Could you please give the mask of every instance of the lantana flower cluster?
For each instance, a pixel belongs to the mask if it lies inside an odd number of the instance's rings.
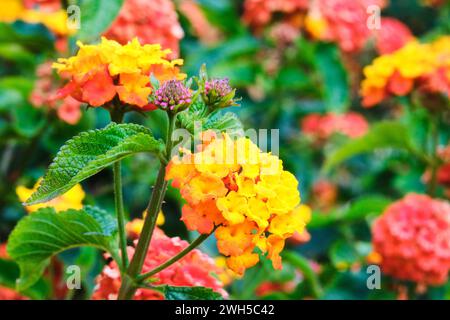
[[[180,190],[182,196],[187,202],[182,209],[182,219],[189,230],[195,230],[202,234],[212,233],[217,227],[215,233],[219,252],[226,256],[228,267],[238,274],[243,274],[245,269],[255,265],[260,260],[256,248],[271,260],[275,269],[282,268],[280,255],[285,243],[285,239],[292,236],[295,232],[302,233],[305,226],[304,216],[297,210],[300,200],[297,178],[283,168],[282,162],[277,156],[261,151],[250,139],[243,137],[233,138],[226,134],[217,136],[209,131],[203,133],[203,143],[197,152],[193,153],[186,151],[182,157],[176,156],[169,163],[166,173],[166,180],[173,180],[172,185]]]
[[[37,79],[33,90],[30,96],[30,101],[33,106],[37,108],[48,108],[49,110],[55,110],[58,117],[66,123],[74,125],[81,119],[81,103],[70,96],[65,97],[62,101],[56,101],[52,98],[56,93],[60,86],[59,81],[57,81],[53,75],[51,62],[45,62],[37,67],[36,73]]]
[[[147,101],[153,89],[150,83],[150,73],[161,82],[172,79],[183,79],[187,76],[179,71],[178,66],[182,64],[184,60],[178,59],[170,61],[166,57],[171,53],[170,49],[162,50],[159,44],[141,45],[136,37],[124,46],[115,41],[102,38],[101,43],[94,45],[85,45],[80,42],[77,44],[80,48],[76,55],[67,59],[61,58],[53,65],[61,76],[70,78],[70,82],[59,91],[57,97],[63,98],[69,95],[79,101],[87,103],[94,107],[102,106],[110,102],[116,97],[125,104],[140,110],[151,110],[155,107]]]
[[[403,96],[409,94],[416,87],[427,92],[444,94],[450,96],[450,37],[444,36],[429,44],[414,41],[410,42],[400,49],[390,54],[383,55],[375,59],[370,66],[365,67],[364,72],[365,78],[361,85],[361,94],[363,97],[363,105],[366,107],[371,107],[379,103],[390,96]]]
[[[338,133],[352,138],[356,138],[365,134],[369,127],[367,120],[360,114],[353,112],[349,112],[344,114],[328,113],[323,115],[314,113],[308,115],[302,119],[301,124],[302,132],[307,136],[312,138],[316,142],[323,142],[330,138],[334,134]]]
[[[360,52],[371,40],[375,40],[375,45],[378,51],[383,54],[397,50],[413,37],[411,32],[405,24],[394,18],[382,18],[380,27],[369,28],[368,23],[372,13],[367,11],[370,6],[375,6],[381,9],[387,6],[387,1],[383,0],[285,0],[281,1],[265,0],[245,0],[243,20],[256,31],[260,33],[264,26],[271,25],[271,34],[273,38],[290,43],[304,31],[314,39],[336,43],[343,52],[352,53]],[[275,21],[276,14],[282,16],[280,21]]]
[[[154,275],[152,284],[156,286],[161,285],[184,286],[201,286],[210,288],[219,293],[224,297],[228,296],[227,292],[223,289],[223,285],[217,277],[224,271],[216,265],[214,259],[197,249],[194,249],[183,258],[167,268]],[[161,229],[157,228],[154,231],[150,246],[147,253],[142,272],[149,272],[174,256],[187,247],[189,243],[177,237],[169,238]],[[121,283],[120,271],[117,262],[113,261],[104,267],[103,271],[96,279],[96,288],[92,298],[95,300],[116,300],[118,295]],[[160,300],[164,298],[162,294],[156,290],[146,289],[138,289],[132,299],[139,300]],[[130,259],[134,254],[134,248],[128,246],[128,252]]]
[[[447,281],[450,268],[450,202],[434,199],[426,195],[410,194],[389,206],[383,214],[375,223],[372,230],[374,250],[381,256],[381,266],[383,273],[399,279],[412,281],[426,285],[441,285]]]
[[[183,30],[180,25],[173,1],[169,0],[125,0],[123,5],[118,15],[111,26],[103,35],[107,38],[125,44],[136,36],[142,44],[147,44],[160,43],[163,49],[171,49],[170,57],[177,57],[179,53],[179,41],[183,38],[184,34]]]

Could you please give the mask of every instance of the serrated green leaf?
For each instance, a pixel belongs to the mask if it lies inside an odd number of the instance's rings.
[[[184,287],[172,286],[164,285],[157,288],[164,294],[166,300],[221,300],[223,299],[222,295],[214,291],[210,288],[202,287]]]
[[[81,15],[81,27],[76,36],[80,40],[84,42],[91,42],[97,39],[112,23],[118,14],[123,4],[124,0],[80,0],[79,3]]]
[[[78,183],[102,170],[115,162],[133,154],[141,152],[147,152],[158,153],[162,152],[164,146],[163,142],[155,139],[149,129],[143,126],[134,124],[117,124],[113,123],[104,128],[84,132],[75,137],[67,142],[60,150],[49,168],[36,192],[28,199],[27,204],[29,205],[48,201],[66,192]]]
[[[108,252],[117,259],[117,251],[116,228],[111,225],[111,218],[106,212],[99,209],[90,207],[80,210],[71,209],[57,214],[53,208],[48,207],[39,210],[21,220],[12,232],[8,241],[7,250],[12,259],[17,262],[20,268],[20,277],[17,283],[18,290],[25,290],[38,281],[49,262],[51,257],[61,252],[75,247],[86,246],[92,246]]]
[[[227,132],[232,135],[237,134],[243,134],[243,125],[235,114],[231,112],[223,113],[219,111],[209,114],[207,108],[203,102],[198,101],[187,110],[179,114],[178,118],[181,127],[186,129],[193,134],[195,130],[206,130],[211,129],[223,132]],[[195,128],[196,125],[201,125],[201,128]]]
[[[412,150],[414,149],[412,140],[408,132],[408,128],[404,125],[395,121],[384,121],[374,125],[366,135],[360,138],[349,140],[328,156],[324,165],[324,170],[328,171],[342,162],[354,156],[373,151],[377,149],[391,148],[403,150]]]
[[[226,114],[216,113],[207,118],[207,119],[203,125],[203,129],[206,130],[211,129],[218,130],[222,132],[226,132],[231,135],[243,135],[243,126],[241,122],[235,113],[229,112],[224,113]]]

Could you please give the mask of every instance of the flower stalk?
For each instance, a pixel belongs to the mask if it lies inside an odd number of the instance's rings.
[[[140,237],[137,244],[135,253],[126,272],[123,276],[122,281],[122,285],[120,289],[118,298],[121,300],[128,300],[132,298],[137,288],[136,282],[135,280],[141,272],[150,243],[156,223],[157,217],[162,205],[163,200],[166,192],[168,183],[165,179],[166,164],[167,163],[171,153],[172,147],[172,134],[175,126],[176,114],[167,113],[169,118],[168,125],[165,154],[164,156],[166,163],[162,162],[161,163],[156,182],[148,205],[146,210],[147,214],[145,218]]]
[[[121,161],[118,161],[113,164],[114,193],[115,203],[115,207],[118,224],[119,238],[121,254],[121,264],[122,270],[126,270],[128,266],[127,243],[126,233],[125,226],[125,218],[123,200],[122,180],[121,169]],[[121,123],[123,122],[124,113],[113,109],[110,113],[112,122]]]
[[[173,264],[180,260],[206,240],[214,231],[215,229],[211,233],[207,234],[202,234],[193,241],[190,245],[173,257],[152,270],[144,274],[139,275],[137,278],[138,283],[140,283],[149,278],[153,276],[163,270],[169,267]]]

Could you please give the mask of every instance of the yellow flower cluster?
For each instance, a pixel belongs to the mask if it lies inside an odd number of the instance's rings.
[[[22,0],[2,0],[2,9],[0,12],[0,22],[13,22],[17,20],[21,20],[25,22],[34,24],[37,23],[42,23],[51,31],[59,35],[67,35],[75,33],[75,29],[69,29],[67,21],[68,19],[67,14],[65,10],[48,11],[28,9],[24,6]]]
[[[182,197],[187,201],[182,210],[182,218],[188,229],[197,231],[204,234],[210,233],[217,227],[215,234],[219,251],[227,257],[227,266],[238,274],[243,274],[246,268],[253,266],[260,260],[256,249],[263,253],[267,253],[267,257],[272,260],[274,268],[278,269],[282,268],[280,253],[284,249],[285,239],[292,236],[295,232],[302,233],[305,226],[304,215],[296,209],[300,201],[298,182],[294,175],[283,169],[282,161],[276,156],[261,151],[250,139],[242,137],[234,139],[225,134],[218,138],[214,135],[209,135],[209,141],[203,141],[199,152],[193,153],[186,152],[181,158],[177,156],[172,159],[167,168],[166,175],[167,180],[173,179],[173,186],[180,189]]]
[[[82,209],[83,205],[82,202],[85,197],[85,193],[82,188],[80,184],[78,184],[64,194],[60,196],[55,198],[48,202],[27,206],[25,207],[28,212],[31,213],[41,208],[50,207],[54,208],[56,212],[64,211],[70,209]],[[24,186],[18,186],[16,189],[16,193],[18,197],[21,202],[25,202],[37,189],[42,179],[39,179],[36,183],[32,189],[28,188]]]
[[[94,45],[85,45],[79,42],[78,44],[80,48],[77,55],[67,59],[61,58],[52,66],[63,76],[72,79],[61,91],[61,96],[70,95],[80,101],[88,103],[92,106],[100,106],[112,100],[117,94],[122,102],[145,109],[148,104],[148,97],[152,90],[148,75],[153,74],[160,82],[171,79],[183,79],[187,76],[179,72],[178,66],[184,62],[180,59],[170,61],[166,59],[171,50],[162,50],[160,44],[148,45],[141,45],[136,38],[127,44],[122,45],[115,41],[102,38],[101,43]]]
[[[390,95],[402,96],[411,92],[415,85],[420,85],[421,88],[430,91],[438,91],[448,94],[450,90],[450,36],[438,38],[434,43],[420,43],[415,40],[408,43],[400,49],[390,54],[383,55],[375,59],[372,64],[364,68],[365,79],[361,83],[361,94],[364,98],[363,105],[369,107],[376,105]]]

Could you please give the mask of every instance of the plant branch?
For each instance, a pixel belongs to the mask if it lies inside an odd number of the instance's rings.
[[[434,196],[436,192],[437,186],[437,172],[439,164],[439,159],[437,154],[439,143],[439,120],[438,116],[430,116],[430,142],[431,174],[430,180],[427,187],[427,192],[430,196]]]
[[[115,208],[118,224],[119,238],[121,254],[121,262],[122,270],[125,271],[128,266],[127,243],[126,233],[125,226],[125,217],[123,201],[122,179],[121,170],[121,161],[118,161],[113,164],[114,190]],[[117,112],[111,111],[111,120],[117,123],[122,123],[124,115],[122,112]]]
[[[157,217],[161,207],[167,188],[168,183],[165,179],[166,164],[161,161],[161,163],[156,182],[148,205],[146,210],[147,214],[145,218],[144,223],[138,243],[137,242],[135,253],[132,259],[125,276],[122,280],[122,285],[119,292],[119,299],[124,300],[132,299],[137,287],[135,281],[136,277],[140,274],[144,263],[156,223]],[[172,135],[175,125],[176,115],[168,113],[169,119],[166,140],[166,146],[164,158],[168,162],[172,148]]]
[[[152,270],[137,277],[137,279],[138,283],[139,283],[149,278],[170,266],[176,262],[180,260],[206,240],[214,231],[214,229],[212,233],[206,234],[202,234],[194,240],[191,244],[176,255]]]

